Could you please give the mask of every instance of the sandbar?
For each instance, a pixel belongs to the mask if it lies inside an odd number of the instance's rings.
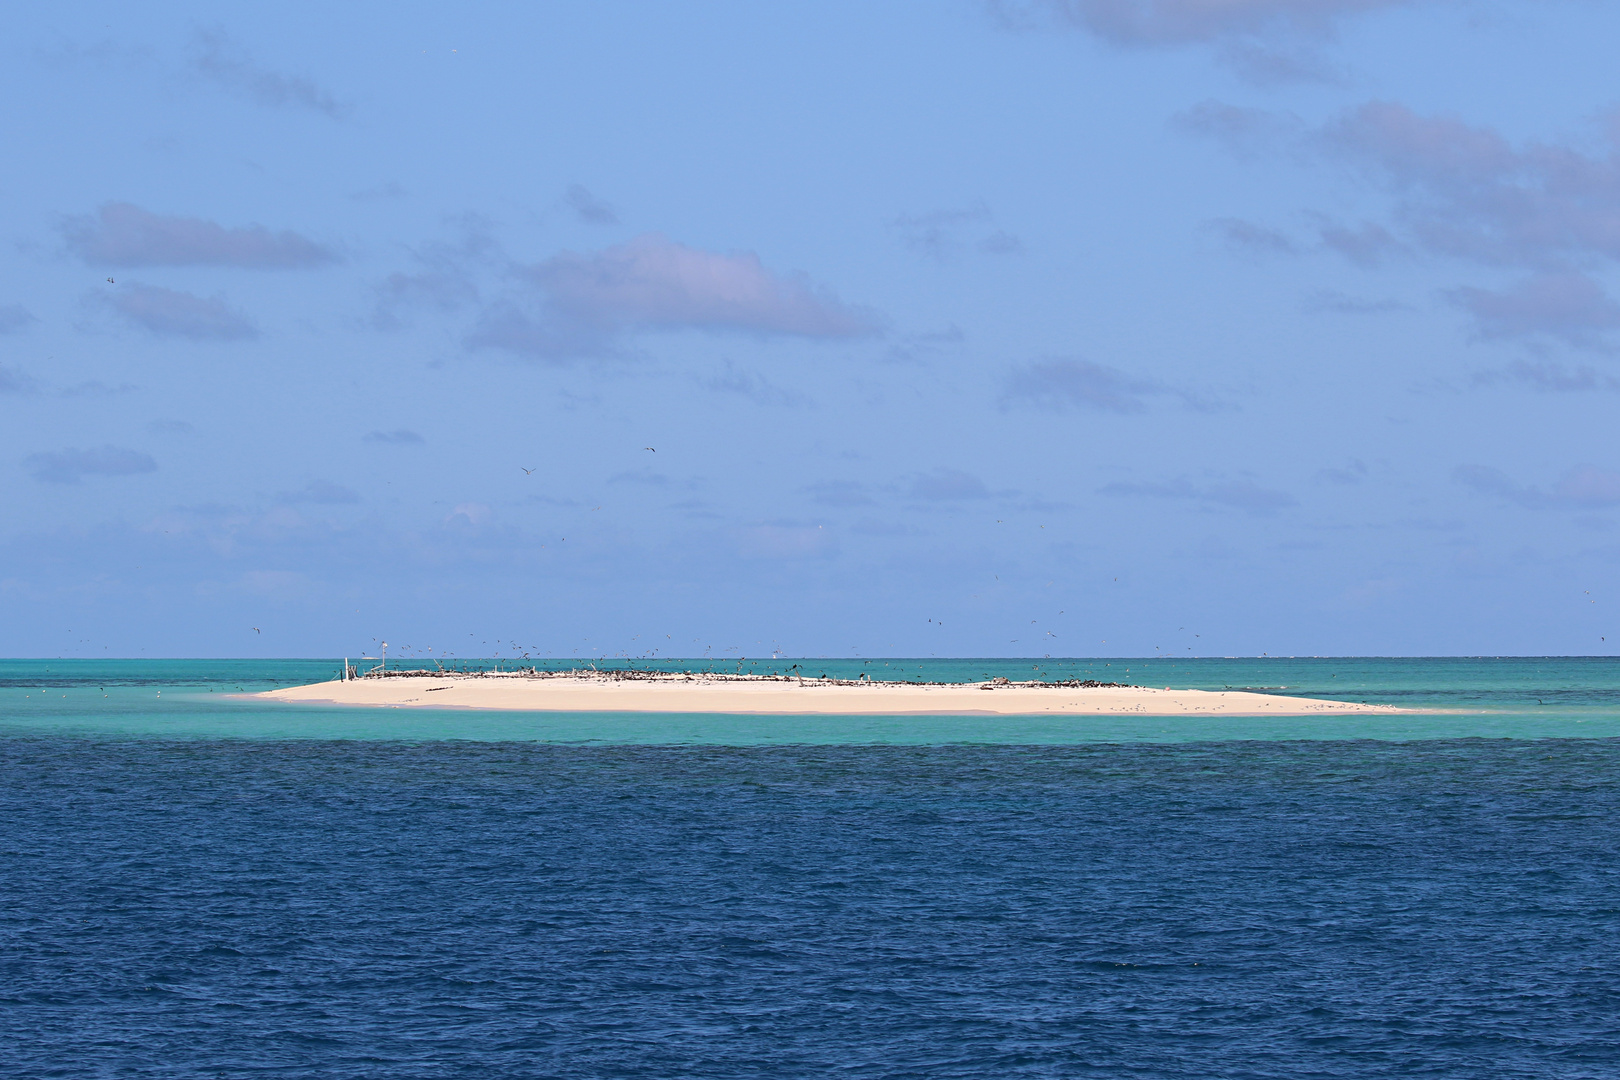
[[[503,673],[394,672],[273,690],[250,696],[274,701],[380,707],[483,709],[531,711],[739,714],[954,715],[1134,714],[1164,716],[1206,714],[1245,716],[1405,712],[1396,707],[1253,692],[1158,688],[1074,682],[1064,684],[994,681],[974,683],[907,683],[704,673],[538,672]]]

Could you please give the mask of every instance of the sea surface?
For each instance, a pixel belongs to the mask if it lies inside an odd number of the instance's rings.
[[[0,661],[0,1075],[23,1077],[1529,1077],[1620,1077],[1620,662],[1605,658],[1269,659],[762,661],[745,669],[924,679],[1094,678],[1159,686],[1261,689],[1438,710],[1397,716],[1272,718],[686,717],[309,708],[260,702],[237,694],[334,676],[342,661]]]

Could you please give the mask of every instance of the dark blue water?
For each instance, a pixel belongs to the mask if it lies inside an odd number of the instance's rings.
[[[1620,1072],[1620,739],[1237,741],[1201,744],[593,746],[516,742],[120,737],[13,728],[0,735],[0,1073],[31,1077],[1013,1077],[1616,1077]]]

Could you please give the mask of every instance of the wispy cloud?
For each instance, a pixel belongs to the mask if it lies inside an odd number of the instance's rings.
[[[345,505],[359,503],[360,494],[347,487],[320,478],[309,482],[296,491],[280,493],[276,501],[287,504]]]
[[[1206,103],[1180,118],[1180,128],[1213,137],[1245,157],[1270,149],[1299,159],[1345,163],[1390,198],[1387,218],[1347,224],[1316,214],[1317,245],[1366,268],[1412,255],[1459,260],[1495,270],[1519,270],[1526,276],[1503,287],[1458,286],[1444,294],[1451,303],[1470,314],[1480,337],[1556,339],[1581,348],[1610,348],[1610,335],[1620,327],[1620,308],[1597,278],[1595,267],[1620,263],[1620,126],[1610,122],[1593,144],[1512,141],[1494,129],[1455,117],[1423,115],[1396,102],[1377,101],[1364,104],[1313,130],[1291,115]]]
[[[818,482],[803,488],[815,503],[826,506],[839,507],[847,507],[873,505],[875,501],[869,491],[868,485],[858,481],[831,480]]]
[[[1235,218],[1220,218],[1208,222],[1206,226],[1222,240],[1228,249],[1248,256],[1291,255],[1299,253],[1297,245],[1287,234],[1274,228]]]
[[[577,183],[569,186],[564,195],[564,201],[580,221],[590,224],[603,225],[614,225],[620,221],[613,206],[593,195],[588,189]]]
[[[246,317],[233,309],[220,297],[203,298],[187,292],[128,282],[105,296],[105,302],[127,321],[160,336],[188,338],[194,340],[238,340],[256,338],[259,332]]]
[[[1324,468],[1318,471],[1315,478],[1318,483],[1330,484],[1340,486],[1350,486],[1357,485],[1365,481],[1369,471],[1364,462],[1357,459],[1350,462],[1347,467],[1341,468],[1334,467]]]
[[[870,314],[848,305],[802,275],[770,272],[754,253],[716,253],[688,247],[657,234],[649,234],[589,256],[567,252],[528,269],[524,274],[542,289],[557,308],[579,321],[608,327],[685,328],[728,330],[818,338],[847,338],[872,333],[874,326]]]
[[[1149,408],[1147,399],[1157,397],[1178,400],[1188,407],[1206,412],[1223,408],[1219,404],[1148,378],[1133,375],[1116,368],[1083,360],[1052,359],[1009,366],[1003,381],[1003,405],[1022,403],[1051,408],[1075,407],[1119,414],[1139,413]]]
[[[138,391],[139,387],[135,384],[129,383],[109,384],[100,380],[90,380],[62,388],[58,392],[62,397],[69,398],[103,399],[121,396]]]
[[[24,371],[0,363],[0,393],[7,394],[30,394],[38,391],[38,382]]]
[[[414,273],[392,272],[379,286],[377,304],[373,313],[372,324],[380,329],[396,329],[405,324],[403,313],[408,310],[435,310],[441,312],[451,312],[478,301],[479,290],[470,276],[453,270],[431,269]]]
[[[1297,505],[1297,498],[1286,492],[1261,487],[1248,480],[1197,483],[1183,478],[1166,482],[1112,483],[1098,489],[1101,494],[1122,497],[1138,497],[1195,502],[1234,509],[1258,516],[1266,516]]]
[[[155,214],[129,203],[115,202],[102,205],[95,214],[69,218],[62,227],[69,248],[88,264],[121,267],[150,266],[223,266],[254,269],[305,269],[331,263],[337,258],[331,250],[289,230],[273,231],[261,225],[229,228],[205,219]]]
[[[1337,253],[1349,261],[1364,268],[1374,268],[1392,259],[1409,253],[1410,248],[1388,229],[1376,223],[1366,222],[1351,226],[1329,222],[1318,227],[1318,234],[1322,247]]]
[[[1018,237],[995,226],[993,214],[985,203],[979,202],[967,207],[936,210],[923,213],[900,215],[890,221],[890,226],[906,248],[940,262],[964,250],[974,250],[984,254],[1003,255],[1020,253],[1023,249]]]
[[[796,560],[829,558],[838,554],[838,546],[832,534],[821,525],[794,521],[770,521],[743,528],[738,537],[737,553],[746,558],[764,560]]]
[[[1620,505],[1620,472],[1602,469],[1591,465],[1580,465],[1569,470],[1550,487],[1545,489],[1537,485],[1517,485],[1500,469],[1479,465],[1467,465],[1456,468],[1452,478],[1460,484],[1482,494],[1496,496],[1531,510],[1592,509]]]
[[[390,274],[379,286],[372,322],[378,329],[396,330],[407,323],[410,312],[425,310],[451,312],[477,302],[481,294],[476,280],[479,272],[486,272],[501,260],[501,252],[488,222],[476,215],[465,215],[452,221],[458,235],[451,241],[436,240],[421,245],[410,251],[416,268]]]
[[[425,443],[424,437],[412,430],[402,428],[391,431],[374,430],[362,436],[362,441],[369,443],[376,443],[392,445],[416,445]]]
[[[85,476],[126,476],[154,472],[158,465],[149,455],[135,450],[105,445],[99,448],[87,449],[68,448],[60,451],[36,453],[24,459],[24,468],[36,479],[48,483],[76,484]]]
[[[359,202],[377,202],[403,198],[408,194],[406,189],[396,181],[388,181],[351,193],[349,197],[353,200]]]
[[[700,384],[712,391],[736,395],[760,405],[784,407],[798,407],[812,404],[811,399],[799,390],[777,385],[758,372],[740,368],[728,360],[720,372],[712,376],[700,379]]]
[[[1545,335],[1584,348],[1607,349],[1606,334],[1620,326],[1620,307],[1593,278],[1578,272],[1538,274],[1498,291],[1465,286],[1446,292],[1447,299],[1473,316],[1480,336],[1488,338],[1518,338]]]
[[[27,309],[20,305],[14,304],[0,305],[0,334],[17,333],[38,320]]]
[[[1215,46],[1222,58],[1248,77],[1261,83],[1325,78],[1329,74],[1316,49],[1333,38],[1338,24],[1350,16],[1421,3],[1425,0],[988,0],[988,5],[1007,25],[1024,28],[1070,26],[1112,44],[1133,49],[1198,44]]]
[[[1275,33],[1323,34],[1341,17],[1374,10],[1409,5],[1414,0],[1029,0],[1019,3],[1003,0],[991,6],[1009,18],[1025,20],[1045,16],[1076,24],[1105,39],[1128,45],[1157,45],[1215,41],[1233,36]]]
[[[307,76],[286,74],[259,65],[245,49],[230,39],[222,29],[200,30],[193,43],[192,66],[198,73],[219,85],[258,104],[271,107],[300,108],[315,111],[339,120],[349,109],[332,94]]]
[[[547,359],[610,354],[621,334],[684,329],[817,339],[844,339],[877,333],[879,321],[871,311],[847,304],[803,275],[772,272],[752,253],[719,253],[688,247],[657,234],[648,234],[589,255],[567,252],[519,271],[520,278],[534,288],[541,310],[535,312],[507,300],[488,309],[468,341],[473,346],[498,347]]]
[[[1476,386],[1489,386],[1512,383],[1542,391],[1560,393],[1576,393],[1600,391],[1615,392],[1620,390],[1620,378],[1586,364],[1569,365],[1558,361],[1530,361],[1520,359],[1500,368],[1477,372],[1470,381]]]
[[[1321,291],[1307,298],[1304,303],[1308,310],[1325,311],[1351,315],[1372,315],[1412,309],[1411,305],[1391,299],[1367,299],[1333,291]]]
[[[988,499],[991,493],[980,478],[959,469],[944,467],[937,467],[929,472],[916,474],[909,482],[906,494],[913,499],[931,502],[940,502]]]
[[[967,337],[959,327],[952,325],[941,331],[917,333],[902,336],[886,351],[884,359],[890,363],[925,364],[946,354],[951,350],[963,344]]]
[[[1393,193],[1395,220],[1414,244],[1426,250],[1488,264],[1553,269],[1569,258],[1592,256],[1620,258],[1620,129],[1608,132],[1606,152],[1596,156],[1571,145],[1529,142],[1517,147],[1496,130],[1447,116],[1424,116],[1397,102],[1368,102],[1320,130],[1320,143],[1365,169]]]
[[[617,351],[612,335],[594,327],[583,327],[565,320],[543,317],[509,300],[502,300],[491,305],[483,311],[465,343],[472,349],[493,348],[547,361],[557,362],[583,358],[612,356]]]
[[[619,472],[609,477],[607,481],[610,484],[631,484],[641,486],[664,488],[670,486],[671,480],[667,475],[657,472],[649,468],[641,468]]]
[[[1207,100],[1172,117],[1169,125],[1182,133],[1212,139],[1238,158],[1253,159],[1272,154],[1288,146],[1306,131],[1305,122],[1295,114],[1265,109],[1235,106],[1214,100]]]

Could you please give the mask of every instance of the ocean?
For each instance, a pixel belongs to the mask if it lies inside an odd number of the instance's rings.
[[[1444,710],[1430,715],[1266,718],[759,718],[505,714],[309,708],[242,700],[235,693],[333,676],[341,661],[0,661],[0,1075],[24,1077],[1373,1077],[1615,1077],[1620,1067],[1620,663],[1610,658],[764,661],[743,664],[896,678],[1087,677],[1162,686],[1257,688]]]

